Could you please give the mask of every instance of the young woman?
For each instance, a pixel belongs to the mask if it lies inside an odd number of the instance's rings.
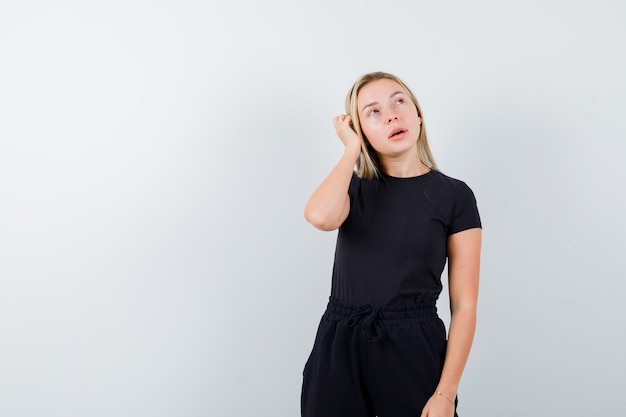
[[[456,417],[457,388],[470,351],[475,329],[481,241],[481,224],[474,195],[467,185],[438,171],[428,145],[422,112],[414,95],[402,81],[391,74],[376,72],[362,76],[354,85],[346,98],[346,114],[334,118],[335,129],[345,147],[343,156],[310,198],[305,209],[305,218],[316,228],[327,231],[339,229],[333,271],[330,301],[321,321],[310,357],[305,365],[302,392],[302,417]],[[445,326],[436,313],[436,302],[442,290],[441,276],[447,259],[451,320],[447,340]]]

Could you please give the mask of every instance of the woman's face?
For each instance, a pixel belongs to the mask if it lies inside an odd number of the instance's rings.
[[[364,134],[374,149],[382,156],[398,156],[416,147],[421,127],[421,119],[418,114],[417,109],[406,90],[395,81],[388,79],[380,79],[371,82],[362,87],[357,96],[357,102],[361,128]]]

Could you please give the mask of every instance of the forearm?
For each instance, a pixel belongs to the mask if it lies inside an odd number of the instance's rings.
[[[348,189],[354,170],[354,166],[359,154],[360,149],[355,147],[346,147],[341,158],[329,174],[311,196],[306,206],[304,214],[307,221],[319,229],[324,230],[333,230],[339,227],[345,217],[347,208]]]
[[[453,308],[451,318],[449,334],[445,360],[441,378],[436,390],[452,399],[457,395],[457,391],[461,377],[467,361],[473,341],[476,324],[476,309],[475,305],[468,305],[463,307]]]

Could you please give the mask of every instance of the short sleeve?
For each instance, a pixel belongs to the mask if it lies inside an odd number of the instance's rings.
[[[356,173],[353,173],[349,186],[348,191],[349,196],[350,194],[350,198],[352,198],[357,191],[359,186],[360,180]]]
[[[475,196],[472,190],[463,182],[459,182],[459,183],[455,190],[454,202],[452,212],[452,217],[450,222],[449,235],[472,228],[481,228],[482,226]]]

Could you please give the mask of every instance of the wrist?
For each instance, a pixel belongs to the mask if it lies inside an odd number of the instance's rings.
[[[436,391],[435,396],[439,397],[448,402],[453,406],[455,406],[455,401],[450,397],[441,391]]]
[[[451,386],[440,385],[436,387],[435,394],[436,395],[444,396],[453,400],[453,402],[457,395],[457,390],[456,388]]]
[[[440,392],[453,399],[457,396],[457,386],[453,384],[439,383],[435,390],[435,393]]]
[[[360,154],[361,150],[360,146],[346,146],[344,150],[344,156],[354,161],[356,161]]]

